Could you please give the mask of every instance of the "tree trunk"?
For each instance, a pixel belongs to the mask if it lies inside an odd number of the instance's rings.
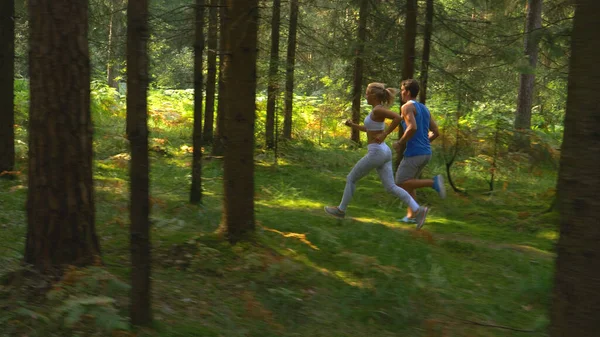
[[[227,6],[231,20],[224,31],[226,47],[230,52],[226,57],[228,66],[225,70],[225,80],[228,84],[226,89],[224,98],[227,102],[225,113],[225,126],[227,133],[222,135],[225,141],[224,170],[223,176],[224,184],[224,209],[222,222],[227,237],[231,243],[235,243],[243,239],[255,230],[254,215],[254,127],[255,117],[257,41],[258,15],[258,0],[247,0],[243,1],[227,0]]]
[[[600,55],[600,22],[596,16],[600,11],[600,3],[596,0],[577,0],[576,5],[572,38],[567,104],[565,120],[564,139],[562,146],[557,192],[560,217],[560,234],[557,249],[550,331],[550,337],[564,337],[568,336],[587,337],[597,336],[600,329],[600,321],[598,315],[600,308],[600,229],[598,225],[600,217],[600,175],[600,163],[598,159],[600,155],[600,94],[600,69],[597,65]]]
[[[29,173],[27,199],[27,217],[28,223],[25,252],[25,261],[44,273],[60,272],[67,265],[89,265],[99,261],[100,249],[95,230],[95,215],[92,173],[93,150],[92,145],[92,125],[90,109],[90,69],[87,39],[88,25],[88,5],[86,1],[52,0],[29,0],[30,32],[30,109],[29,132]]]
[[[152,321],[151,306],[151,285],[150,281],[151,267],[151,260],[149,206],[149,168],[148,145],[147,108],[148,69],[148,0],[129,0],[127,11],[127,127],[127,134],[131,147],[130,180],[130,214],[131,266],[131,305],[130,312],[132,325],[147,325]]]
[[[415,45],[417,29],[417,0],[406,0],[406,13],[404,37],[404,48],[403,59],[402,80],[408,79],[412,79],[414,75],[415,61]]]
[[[225,72],[228,66],[228,57],[229,51],[225,43],[226,34],[225,33],[229,21],[228,10],[226,0],[221,0],[220,15],[220,22],[219,61],[218,98],[217,115],[216,132],[213,139],[212,154],[214,156],[219,156],[224,154],[224,144],[222,138],[225,133],[225,112],[227,103],[225,97],[226,86],[229,84],[224,81]]]
[[[434,13],[433,0],[426,0],[426,19],[424,33],[423,51],[421,71],[421,76],[419,96],[419,100],[422,104],[426,104],[427,93],[428,75],[429,63],[430,55],[431,39]]]
[[[404,37],[403,67],[401,76],[402,80],[408,79],[412,79],[414,75],[415,61],[415,45],[417,29],[417,0],[406,0],[406,13]],[[399,154],[394,161],[393,165],[394,171],[396,170],[402,160],[403,154]],[[401,138],[404,131],[402,127],[399,127],[398,134],[398,138]]]
[[[528,0],[527,11],[524,45],[529,67],[528,71],[520,75],[520,82],[518,96],[517,107],[514,124],[515,131],[511,151],[527,150],[529,147],[529,138],[527,133],[531,128],[531,111],[534,92],[535,78],[535,71],[537,63],[538,45],[540,35],[542,8],[542,0]]]
[[[279,40],[280,18],[280,0],[273,0],[271,28],[271,50],[269,74],[267,109],[266,122],[266,147],[270,149],[274,148],[275,144],[275,132],[274,128],[275,122],[275,108],[278,90],[279,52]]]
[[[202,108],[203,80],[203,61],[204,39],[204,22],[205,0],[196,0],[195,36],[194,53],[194,115],[193,140],[192,178],[190,196],[190,203],[195,204],[201,203],[202,199],[202,183],[201,179],[202,171]]]
[[[0,2],[0,75],[0,115],[0,177],[12,177],[15,163],[14,105],[14,79],[15,39],[14,0],[4,0]]]
[[[206,91],[204,125],[204,131],[202,137],[204,145],[212,143],[213,139],[214,116],[215,98],[217,68],[216,64],[217,50],[217,43],[218,21],[217,15],[218,0],[210,0],[208,32],[207,69]]]
[[[355,51],[354,78],[352,97],[352,121],[356,123],[360,123],[361,111],[361,102],[363,94],[362,88],[364,65],[364,49],[366,38],[367,18],[369,14],[369,0],[361,0],[359,14],[358,39]],[[351,135],[351,140],[358,144],[360,141],[360,131],[352,128]]]
[[[116,52],[121,48],[117,48],[121,45],[118,39],[121,35],[121,20],[123,0],[112,0],[110,7],[111,11],[109,21],[108,51],[107,64],[107,85],[113,88],[118,88],[118,84],[116,78],[119,74],[119,69],[118,65],[119,61],[119,56],[123,54]]]
[[[292,129],[292,117],[293,101],[294,79],[295,60],[296,48],[298,13],[298,0],[290,0],[290,13],[289,34],[287,46],[286,75],[285,102],[284,122],[283,129],[283,139],[291,139]]]

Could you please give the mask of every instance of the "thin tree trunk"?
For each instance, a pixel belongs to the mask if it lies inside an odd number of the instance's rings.
[[[497,120],[495,125],[494,142],[494,146],[492,158],[492,161],[490,165],[490,178],[489,182],[490,192],[494,191],[495,175],[497,168],[497,159],[499,150],[500,142],[500,122],[501,121]]]
[[[95,231],[95,215],[92,173],[93,150],[92,145],[92,125],[90,109],[90,69],[87,39],[88,23],[88,3],[84,1],[56,0],[29,0],[30,32],[30,75],[29,170],[27,201],[27,231],[25,253],[25,261],[44,273],[61,272],[66,265],[82,266],[100,262],[100,247]]]
[[[122,29],[121,19],[122,15],[123,0],[111,0],[110,8],[111,12],[109,22],[109,29],[108,44],[107,48],[108,52],[107,59],[107,84],[111,87],[119,89],[116,79],[119,75],[119,60],[122,56],[122,52],[120,52],[122,43],[119,39],[121,37]]]
[[[402,80],[408,79],[412,79],[414,75],[415,63],[415,45],[417,29],[417,0],[406,0],[406,13],[404,37],[404,46],[402,75]]]
[[[292,135],[292,117],[293,101],[294,79],[296,44],[296,39],[298,16],[298,0],[290,0],[290,13],[289,34],[287,46],[286,77],[284,121],[283,130],[283,139],[291,139]]]
[[[426,0],[426,19],[424,33],[423,51],[421,71],[421,76],[419,96],[419,100],[422,104],[426,104],[427,95],[428,73],[430,56],[431,42],[431,38],[433,25],[434,9],[433,4],[433,0]]]
[[[114,10],[113,2],[111,1],[109,11],[110,9],[109,24],[108,40],[107,51],[107,85],[113,88],[115,84],[114,81],[113,65],[112,61],[113,53],[113,48],[114,32],[113,27],[115,19],[114,18],[115,15]]]
[[[600,329],[600,321],[597,316],[600,311],[600,233],[599,221],[600,217],[600,175],[600,163],[598,159],[600,155],[600,94],[600,69],[597,64],[600,57],[600,23],[597,16],[600,11],[600,3],[596,0],[577,0],[576,5],[572,38],[567,104],[564,126],[564,140],[562,145],[557,192],[560,217],[560,233],[557,249],[550,331],[550,337],[565,337],[569,336],[586,337],[598,336]]]
[[[15,39],[14,0],[4,0],[0,2],[0,105],[0,177],[6,178],[13,177],[15,161],[14,105],[14,79]]]
[[[352,96],[352,121],[356,123],[360,123],[360,112],[362,96],[363,96],[362,88],[364,65],[364,49],[366,40],[367,20],[369,13],[369,0],[361,0],[359,14],[358,39],[355,51],[354,78]],[[351,140],[358,144],[360,141],[360,132],[354,128],[351,128]]]
[[[459,189],[454,183],[451,173],[451,168],[457,157],[459,153],[460,149],[460,115],[463,110],[462,103],[463,99],[463,95],[459,92],[457,96],[456,122],[455,131],[455,144],[453,148],[449,158],[445,156],[449,153],[447,142],[448,138],[445,132],[442,138],[442,153],[444,157],[448,181],[449,184],[455,192],[466,194],[464,191]],[[449,130],[448,124],[450,120],[447,115],[444,121],[444,125],[443,129],[448,132]]]
[[[151,258],[149,209],[149,168],[148,145],[147,106],[148,71],[148,0],[129,0],[127,11],[127,85],[128,90],[127,101],[127,134],[131,147],[130,180],[130,188],[131,198],[130,202],[131,278],[131,302],[130,313],[132,325],[148,325],[152,321],[151,304]]]
[[[195,26],[194,63],[194,115],[193,140],[192,178],[190,196],[190,203],[195,204],[201,203],[202,199],[202,181],[201,177],[202,173],[202,106],[203,80],[203,61],[204,39],[204,22],[205,0],[196,0],[195,11],[196,11]]]
[[[514,124],[515,131],[511,148],[512,151],[517,151],[529,148],[529,138],[527,133],[531,128],[531,111],[533,99],[535,82],[535,71],[537,62],[539,35],[539,29],[541,28],[542,0],[528,0],[524,45],[526,55],[528,59],[528,65],[530,69],[527,72],[520,75],[520,82],[517,103],[517,107]]]
[[[207,69],[206,91],[204,125],[204,130],[202,139],[204,144],[211,144],[213,140],[214,116],[215,96],[217,69],[216,59],[217,57],[217,47],[218,18],[217,16],[218,0],[210,0],[208,32]]]
[[[224,152],[224,144],[222,138],[225,133],[225,125],[224,120],[225,116],[226,104],[228,103],[224,97],[227,84],[224,78],[224,74],[228,66],[228,55],[230,52],[225,44],[225,40],[226,36],[225,32],[229,21],[227,4],[225,0],[221,0],[220,17],[219,60],[218,98],[217,115],[216,132],[213,139],[212,154],[214,156],[221,156]]]
[[[224,171],[223,175],[224,185],[224,207],[222,223],[227,237],[231,243],[235,243],[245,238],[255,230],[254,208],[254,127],[255,117],[257,41],[258,15],[258,0],[228,0],[227,4],[231,20],[224,31],[226,35],[225,42],[230,54],[226,56],[228,60],[228,66],[225,70],[225,81],[228,85],[224,97],[227,102],[225,113],[225,122],[227,133],[222,135],[225,139]]]
[[[271,48],[270,63],[268,83],[268,95],[266,121],[266,132],[265,136],[266,140],[266,147],[270,149],[274,148],[275,144],[274,136],[275,112],[275,108],[279,84],[278,86],[279,56],[279,40],[280,18],[280,0],[273,0],[271,28]]]

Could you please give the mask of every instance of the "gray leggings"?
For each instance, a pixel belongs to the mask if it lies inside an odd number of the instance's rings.
[[[366,155],[358,161],[349,174],[348,174],[342,200],[338,208],[343,211],[346,211],[347,207],[351,200],[356,188],[356,182],[368,174],[371,170],[376,169],[383,185],[386,191],[392,194],[401,200],[410,207],[413,212],[417,212],[419,207],[416,201],[411,197],[409,193],[395,184],[392,168],[392,154],[390,148],[385,143],[377,144],[368,144],[368,151]]]

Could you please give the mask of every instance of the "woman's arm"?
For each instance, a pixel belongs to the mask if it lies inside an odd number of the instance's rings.
[[[347,120],[345,123],[346,126],[350,126],[352,129],[356,129],[360,131],[366,132],[367,131],[365,126],[364,125],[360,125],[355,123],[351,120]]]
[[[379,106],[372,111],[376,119],[392,119],[392,121],[387,129],[383,133],[376,136],[375,139],[379,144],[384,141],[386,137],[396,129],[400,123],[402,119],[400,115],[388,109],[381,106]]]

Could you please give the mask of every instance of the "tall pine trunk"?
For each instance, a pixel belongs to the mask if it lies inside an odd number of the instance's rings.
[[[226,36],[225,32],[229,21],[227,2],[227,0],[221,0],[219,29],[220,33],[219,42],[219,51],[218,94],[217,119],[215,136],[213,137],[212,156],[219,156],[224,154],[224,148],[223,136],[225,133],[225,113],[227,102],[224,96],[228,84],[224,78],[226,70],[228,66],[228,55],[230,52],[225,44],[225,40]]]
[[[107,85],[114,88],[119,88],[116,79],[119,74],[119,58],[122,54],[117,52],[120,50],[121,42],[118,40],[121,35],[122,26],[121,25],[121,20],[123,0],[111,0],[110,7],[111,12],[109,18],[109,29],[108,44],[107,48],[108,52],[107,59]]]
[[[433,25],[434,9],[433,4],[433,0],[426,0],[426,19],[424,33],[423,54],[422,58],[421,75],[420,87],[419,96],[419,100],[422,104],[426,104],[427,94],[427,88],[428,82],[430,53],[431,45],[431,38]]]
[[[291,139],[292,129],[293,92],[294,88],[294,81],[295,61],[297,34],[298,12],[298,0],[290,0],[290,14],[289,33],[287,45],[286,72],[286,76],[285,95],[284,99],[285,103],[284,114],[283,137],[285,139]]]
[[[406,0],[406,14],[404,31],[403,66],[401,76],[401,80],[412,79],[414,75],[415,61],[415,48],[417,28],[417,0]],[[395,171],[403,157],[403,153],[398,153],[394,161],[393,166]],[[398,138],[400,138],[404,131],[402,127],[400,127],[398,133]]]
[[[210,144],[213,140],[214,116],[217,69],[217,43],[218,21],[217,13],[218,5],[218,0],[210,0],[207,46],[207,69],[206,90],[204,119],[204,129],[202,137],[204,144]]]
[[[225,128],[228,132],[221,135],[225,138],[224,170],[223,176],[224,184],[224,207],[222,224],[228,239],[231,243],[235,243],[245,238],[255,230],[254,207],[254,134],[256,86],[257,37],[258,19],[258,0],[228,0],[227,4],[230,20],[224,31],[226,50],[230,51],[226,56],[228,66],[224,73],[227,86],[223,99],[227,101],[225,112]]]
[[[280,0],[273,0],[271,27],[271,49],[269,73],[268,84],[268,93],[265,136],[266,140],[266,147],[270,149],[274,148],[275,144],[275,109],[278,91],[279,53],[279,40],[280,18]]]
[[[131,147],[130,180],[130,215],[131,283],[131,302],[130,313],[132,325],[147,325],[152,321],[151,306],[151,285],[150,281],[151,267],[151,258],[149,208],[149,168],[148,145],[147,106],[148,71],[148,0],[129,0],[127,11],[127,127],[127,134]]]
[[[369,0],[361,0],[360,4],[358,34],[357,44],[355,50],[354,76],[353,79],[352,104],[352,121],[356,123],[360,123],[361,103],[363,95],[362,87],[364,66],[364,50],[366,40],[367,20],[369,13]],[[360,143],[360,131],[352,127],[351,136],[351,140],[356,143]]]
[[[597,337],[600,330],[600,321],[597,316],[600,311],[600,229],[598,225],[600,217],[600,174],[600,163],[598,159],[600,155],[600,94],[600,69],[597,64],[600,57],[600,22],[596,16],[600,11],[600,3],[596,0],[577,0],[572,35],[570,67],[568,79],[568,92],[563,144],[562,145],[557,192],[560,217],[560,236],[558,241],[551,315],[550,336],[555,337],[575,336],[580,337]]]
[[[542,10],[542,0],[528,0],[524,43],[525,54],[528,60],[528,70],[520,75],[520,82],[517,101],[517,107],[514,124],[515,131],[511,148],[512,151],[517,151],[525,149],[527,151],[529,147],[529,138],[527,133],[531,128],[531,112],[534,93],[535,79],[535,70],[537,65],[538,45],[540,34]]]
[[[99,261],[100,249],[95,230],[94,190],[92,176],[93,151],[92,146],[92,125],[90,109],[90,68],[87,38],[88,24],[88,5],[86,1],[55,0],[29,0],[30,28],[30,74],[29,159],[27,203],[27,232],[25,252],[25,261],[44,273],[61,272],[66,265],[89,265]]]
[[[193,144],[192,173],[190,196],[190,203],[195,204],[201,203],[202,199],[202,182],[201,178],[202,172],[202,110],[203,84],[203,61],[204,39],[204,22],[205,0],[196,0],[195,10],[196,14],[195,21],[194,65],[194,109]]]
[[[15,48],[15,37],[14,0],[4,0],[0,2],[0,108],[0,178],[12,177],[15,163],[14,104],[14,70]]]
[[[402,80],[408,79],[412,79],[414,75],[415,63],[415,45],[417,29],[417,0],[406,0],[406,14],[404,31],[403,66],[401,76]]]

